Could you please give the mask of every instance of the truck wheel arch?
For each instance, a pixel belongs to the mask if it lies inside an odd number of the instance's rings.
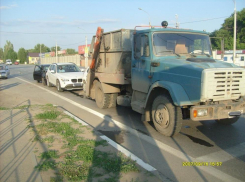
[[[158,93],[159,91],[160,90],[166,92],[170,95],[173,101],[174,105],[178,106],[189,105],[193,105],[193,104],[190,100],[187,94],[182,86],[176,83],[165,81],[158,81],[153,84],[152,85],[149,90],[146,100],[146,104],[145,107],[148,103],[148,101],[151,95],[157,90]]]
[[[166,81],[156,81],[150,88],[148,94],[146,98],[145,107],[145,121],[149,121],[152,119],[151,114],[152,105],[154,100],[157,96],[161,94],[165,94],[169,95],[173,102],[175,106],[192,105],[194,104],[189,100],[189,98],[184,89],[181,85],[174,83]]]

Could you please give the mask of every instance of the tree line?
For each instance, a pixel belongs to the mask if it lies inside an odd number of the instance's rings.
[[[7,59],[11,59],[13,61],[20,60],[20,64],[21,62],[22,64],[27,61],[28,61],[27,58],[28,53],[40,53],[41,50],[41,53],[51,52],[55,52],[56,50],[56,46],[54,46],[50,48],[46,46],[43,44],[39,44],[35,45],[33,49],[31,49],[27,50],[22,47],[16,52],[14,51],[14,47],[12,43],[11,42],[7,40],[3,48],[0,47],[0,60],[4,60],[5,63]],[[76,49],[67,48],[69,49],[66,49],[66,54],[70,55],[72,54],[76,54],[78,53],[74,50]],[[59,46],[57,46],[57,51],[60,51],[61,49],[61,47]]]
[[[219,30],[216,30],[210,34],[210,37],[219,37],[224,38],[224,46],[225,50],[233,50],[233,46],[234,28],[234,12],[231,16],[226,19]],[[237,32],[236,37],[237,35],[236,44],[236,48],[237,50],[241,50],[245,49],[245,9],[244,7],[241,11],[237,11],[237,26],[236,30]],[[220,39],[211,39],[212,49],[216,49],[221,50],[221,43]]]
[[[25,50],[24,48],[20,48],[17,54],[14,50],[13,44],[9,41],[6,41],[4,48],[0,48],[0,60],[2,60],[6,61],[8,59],[12,59],[10,60],[14,61],[18,58],[20,61],[20,63],[25,63],[23,62],[27,61],[27,56],[28,52],[34,52],[38,53],[40,52],[40,48],[41,46],[41,51],[42,53],[47,52],[56,51],[56,47],[54,46],[50,48],[46,46],[43,44],[39,44],[35,45],[33,49]],[[210,34],[210,37],[219,37],[224,38],[225,42],[224,46],[225,50],[232,50],[233,48],[234,22],[234,12],[231,16],[226,19],[219,30],[216,30]],[[237,32],[236,49],[239,50],[245,49],[245,9],[244,7],[241,11],[237,11]],[[221,50],[221,43],[220,39],[211,39],[212,49],[216,49]],[[73,49],[69,49],[69,48],[66,50],[67,54],[74,54],[78,53]],[[57,46],[57,50],[60,51],[61,47]]]

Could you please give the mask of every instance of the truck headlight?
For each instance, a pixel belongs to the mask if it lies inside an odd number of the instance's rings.
[[[61,79],[61,81],[66,82],[64,81],[69,81],[69,79]]]
[[[198,109],[193,111],[193,116],[194,118],[199,117],[207,116],[208,114],[208,109]]]

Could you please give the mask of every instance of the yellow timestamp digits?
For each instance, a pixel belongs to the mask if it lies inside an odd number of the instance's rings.
[[[222,162],[182,162],[182,166],[221,166],[222,164]]]

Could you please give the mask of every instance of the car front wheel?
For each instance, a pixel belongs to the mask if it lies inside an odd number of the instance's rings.
[[[51,82],[50,84],[48,77],[47,80],[47,86],[50,87],[51,87]]]
[[[62,90],[59,80],[57,80],[56,83],[56,85],[58,92],[63,92],[63,88]]]
[[[47,84],[45,78],[42,78],[42,82],[45,87]]]

